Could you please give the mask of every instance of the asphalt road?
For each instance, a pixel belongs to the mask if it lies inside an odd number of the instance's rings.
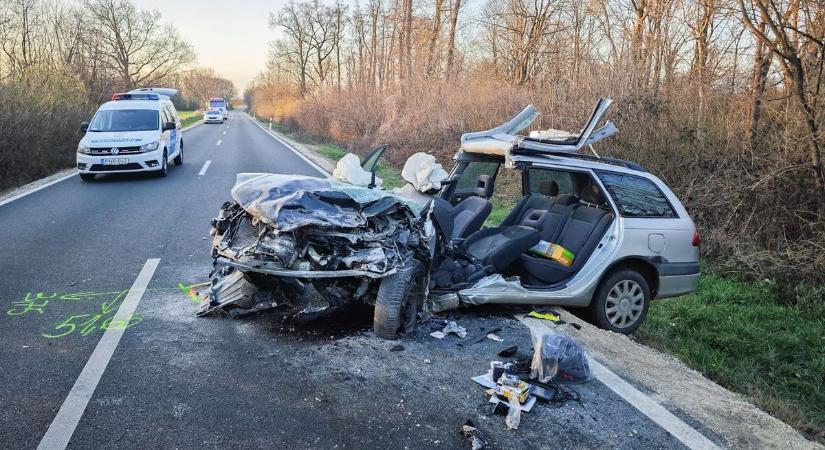
[[[240,320],[194,317],[196,303],[186,294],[188,287],[206,281],[210,270],[208,223],[226,199],[239,171],[314,175],[318,172],[239,112],[224,125],[200,125],[184,133],[184,165],[171,168],[165,179],[142,175],[99,176],[92,184],[73,177],[0,207],[0,307],[0,425],[0,447],[29,449],[38,445],[93,352],[115,310],[148,259],[159,258],[160,263],[72,435],[68,448],[469,448],[458,429],[470,417],[498,448],[682,448],[680,442],[596,380],[576,387],[582,399],[556,408],[540,405],[523,417],[519,431],[507,431],[503,416],[491,415],[482,388],[468,379],[485,371],[501,346],[517,344],[528,357],[530,332],[506,311],[482,310],[455,316],[473,334],[498,325],[505,343],[486,340],[471,347],[458,347],[454,336],[438,341],[428,336],[430,328],[393,343],[372,336],[369,310],[298,326],[284,325],[276,315],[262,315]],[[397,343],[405,350],[389,351]],[[212,161],[201,176],[205,161]]]

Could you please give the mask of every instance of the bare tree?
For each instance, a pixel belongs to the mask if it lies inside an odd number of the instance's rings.
[[[87,0],[83,5],[93,19],[90,23],[96,27],[96,34],[103,44],[101,48],[107,58],[107,63],[119,76],[123,88],[130,88],[157,83],[195,60],[194,52],[190,44],[183,40],[172,25],[162,23],[160,13],[156,11],[139,10],[128,0]]]
[[[801,8],[805,13],[807,18],[815,21],[822,19],[806,0],[792,0],[785,2],[774,0],[751,0],[747,5],[744,0],[738,0],[743,23],[760,42],[770,51],[775,54],[785,75],[785,81],[802,111],[809,134],[807,138],[810,162],[816,184],[825,190],[825,173],[823,173],[818,117],[817,112],[814,108],[814,95],[808,91],[806,68],[802,58],[802,48],[811,48],[813,54],[825,56],[825,41],[821,35],[816,36],[809,31],[807,26],[801,26],[798,22],[798,14]]]

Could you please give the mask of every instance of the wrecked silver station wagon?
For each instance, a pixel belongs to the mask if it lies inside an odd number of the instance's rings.
[[[662,181],[633,162],[598,156],[592,145],[618,132],[611,122],[598,126],[611,101],[601,98],[581,131],[537,130],[521,135],[539,114],[531,105],[508,121],[492,130],[463,134],[452,173],[446,174],[430,155],[421,153],[411,156],[401,173],[409,184],[392,192],[382,190],[374,168],[386,146],[369,153],[359,168],[357,155],[344,156],[330,179],[266,174],[240,174],[231,194],[235,201],[225,204],[213,224],[215,263],[208,295],[202,302],[199,315],[220,309],[235,317],[271,308],[295,308],[304,314],[341,307],[350,302],[374,304],[374,330],[379,337],[392,338],[413,328],[421,310],[440,311],[484,303],[547,304],[589,308],[596,325],[616,332],[631,333],[643,322],[651,299],[682,295],[694,291],[699,279],[699,235],[685,208]],[[492,210],[491,199],[499,170],[515,170],[521,175],[522,196],[497,227],[483,227]],[[308,283],[329,303],[323,308],[294,305]]]

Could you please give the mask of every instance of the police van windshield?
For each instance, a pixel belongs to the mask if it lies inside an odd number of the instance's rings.
[[[159,129],[159,115],[158,111],[145,109],[139,110],[108,110],[98,111],[94,117],[89,127],[88,131],[97,132],[140,131],[147,131]]]
[[[225,101],[223,100],[210,100],[210,107],[216,108],[225,106]]]

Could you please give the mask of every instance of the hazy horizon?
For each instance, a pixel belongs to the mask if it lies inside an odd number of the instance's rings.
[[[286,0],[242,0],[231,2],[212,0],[177,0],[173,2],[157,0],[135,0],[135,5],[145,9],[155,9],[161,12],[164,21],[173,23],[184,39],[192,44],[197,55],[196,66],[213,68],[220,75],[232,81],[236,86],[240,95],[248,84],[265,66],[270,42],[276,34],[268,27],[269,14],[285,4]]]

